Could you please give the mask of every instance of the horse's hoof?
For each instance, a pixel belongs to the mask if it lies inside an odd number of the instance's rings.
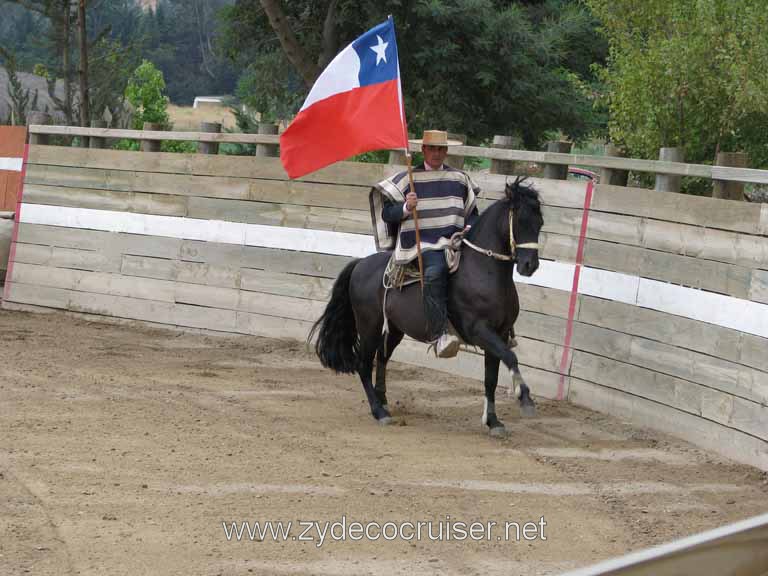
[[[394,418],[390,416],[385,416],[383,417],[378,419],[377,422],[382,426],[386,426],[393,425],[395,422]]]
[[[499,425],[489,429],[489,433],[490,437],[495,438],[505,438],[509,435],[506,429],[503,425]]]
[[[526,418],[532,418],[536,416],[536,409],[535,404],[531,403],[520,404],[520,411],[522,416]]]

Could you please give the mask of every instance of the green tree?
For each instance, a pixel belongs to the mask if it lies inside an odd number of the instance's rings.
[[[607,65],[601,70],[610,112],[609,130],[612,140],[626,145],[633,156],[656,158],[659,147],[677,146],[684,148],[686,160],[693,162],[711,162],[718,151],[747,151],[754,166],[768,166],[768,142],[764,129],[755,129],[768,123],[768,15],[764,0],[649,0],[639,3],[629,0],[585,0],[601,22],[610,47]]]
[[[113,126],[119,126],[121,121],[120,116],[123,112],[124,108],[125,93],[129,79],[139,64],[139,54],[123,44],[118,40],[107,37],[102,37],[91,46],[90,90],[93,118],[101,118],[107,108],[113,118]]]
[[[144,58],[151,61],[164,73],[167,95],[177,103],[190,103],[197,94],[233,94],[237,75],[231,64],[215,49],[218,30],[217,14],[221,7],[232,4],[235,0],[161,0],[156,11],[143,11],[136,0],[91,0],[87,5],[89,93],[94,117],[100,117],[106,105],[114,113],[119,110],[128,76]],[[76,76],[81,57],[77,50],[77,3],[73,0],[0,0],[0,45],[16,53],[19,71],[31,71],[36,64],[47,69],[52,91],[55,82],[63,80],[67,88],[56,105],[70,122],[75,118],[78,95]]]
[[[142,129],[144,122],[160,124],[163,129],[170,128],[170,122],[167,110],[169,100],[165,93],[165,83],[162,72],[155,67],[151,62],[144,60],[135,70],[128,82],[125,93],[126,100],[131,104],[134,110],[134,116],[133,125],[134,129]]]
[[[172,101],[179,104],[191,104],[196,95],[222,95],[231,94],[235,86],[236,74],[230,62],[223,57],[216,48],[216,40],[218,33],[218,14],[222,7],[231,4],[233,0],[164,0],[159,3],[157,12],[144,14],[141,32],[145,35],[146,47],[143,53],[145,58],[153,62],[163,72],[167,85],[167,92]]]
[[[39,40],[47,35],[48,21],[45,17],[22,6],[5,0],[0,0],[0,12],[2,16],[0,20],[0,46],[15,53],[18,69],[26,71],[30,71],[37,62],[48,62],[49,54],[44,45]]]
[[[142,130],[145,122],[159,124],[161,130],[171,130],[173,126],[167,112],[169,100],[165,93],[166,85],[161,71],[157,69],[153,63],[144,60],[136,69],[129,80],[126,88],[125,97],[134,109],[133,129]],[[194,153],[197,146],[192,142],[174,141],[163,141],[161,147],[162,152],[173,152]],[[140,147],[136,141],[120,141],[117,148],[136,150]]]
[[[67,124],[73,124],[78,115],[77,110],[79,106],[81,123],[88,124],[92,117],[99,117],[107,105],[113,112],[120,109],[127,77],[136,64],[132,51],[118,40],[111,40],[112,22],[125,22],[121,30],[131,21],[127,4],[131,0],[117,0],[108,3],[67,0],[0,0],[0,8],[9,12],[12,19],[32,37],[21,40],[11,27],[0,26],[0,44],[15,46],[20,55],[19,62],[24,62],[25,70],[42,72],[48,81],[48,91],[57,108],[63,113]],[[64,97],[58,97],[55,88],[59,79],[64,79]],[[80,68],[79,90],[74,77]],[[133,2],[133,12],[139,11]],[[81,99],[81,94],[89,97]],[[86,37],[80,38],[85,31]]]
[[[18,76],[17,69],[16,58],[14,53],[9,52],[0,45],[0,58],[2,58],[6,67],[9,81],[8,92],[11,107],[10,120],[11,125],[25,126],[27,123],[27,113],[35,109],[37,100],[37,92],[32,100],[30,100],[30,89],[24,89]]]
[[[72,125],[77,115],[76,98],[77,88],[74,81],[75,67],[73,56],[74,37],[77,15],[73,0],[5,0],[4,4],[17,4],[47,21],[46,34],[42,39],[50,56],[47,67],[54,72],[49,76],[48,92],[55,105],[64,114],[67,125]],[[57,78],[62,78],[64,82],[64,99],[57,97],[55,89]]]
[[[600,117],[593,111],[591,62],[605,52],[606,42],[596,34],[594,19],[578,0],[550,0],[543,2],[488,0],[362,0],[315,0],[306,2],[241,0],[224,12],[225,30],[221,40],[224,51],[243,68],[237,94],[246,104],[270,117],[289,118],[302,102],[313,79],[312,70],[320,71],[329,59],[330,45],[338,49],[392,13],[396,24],[405,103],[410,131],[415,132],[432,125],[468,135],[474,141],[486,140],[495,134],[520,134],[528,147],[536,147],[554,131],[561,131],[574,138],[585,136],[600,126]],[[283,25],[272,27],[276,19]]]

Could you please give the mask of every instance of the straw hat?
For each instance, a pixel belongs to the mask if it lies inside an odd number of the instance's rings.
[[[445,146],[443,147],[461,145],[461,141],[448,139],[448,133],[444,131],[434,130],[424,130],[422,139],[410,140],[411,143],[432,146]]]

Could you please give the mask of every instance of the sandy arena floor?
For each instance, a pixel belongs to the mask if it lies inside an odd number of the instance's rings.
[[[380,428],[369,415],[359,381],[326,372],[298,342],[164,330],[146,326],[96,323],[62,314],[36,314],[0,311],[0,575],[138,575],[323,574],[343,576],[408,574],[549,575],[768,511],[768,477],[754,469],[729,463],[686,444],[573,406],[539,400],[539,418],[521,421],[516,405],[501,399],[497,412],[512,434],[507,440],[490,439],[481,426],[481,383],[395,363],[390,370],[389,397],[400,425]],[[430,541],[425,523],[421,540],[350,540],[352,522],[433,522],[432,535],[438,535],[438,523],[497,522],[488,541],[461,540],[455,524],[450,541]],[[227,538],[222,522],[294,521],[287,541]],[[504,540],[504,522],[539,522],[543,515],[545,540]],[[299,541],[305,522],[339,522],[346,517],[348,541],[337,541],[313,528]],[[404,525],[405,537],[416,531]],[[380,533],[370,524],[371,537]]]

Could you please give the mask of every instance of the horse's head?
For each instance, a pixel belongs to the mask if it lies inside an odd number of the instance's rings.
[[[505,195],[509,205],[511,217],[505,231],[509,236],[509,226],[512,225],[512,233],[510,237],[510,246],[513,256],[516,260],[518,273],[524,276],[531,276],[539,267],[538,252],[539,233],[543,225],[540,200],[537,191],[531,186],[526,184],[524,179],[517,178],[513,183],[507,182],[505,189]]]

